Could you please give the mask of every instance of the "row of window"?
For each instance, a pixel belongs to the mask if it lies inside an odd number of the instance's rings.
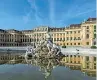
[[[15,38],[26,37],[33,37],[33,35],[20,35],[22,36],[18,35],[6,35],[0,34],[0,37],[6,37],[4,38],[9,37],[7,38],[11,37],[9,38]]]
[[[39,41],[39,39],[0,39],[0,42],[28,42]]]
[[[8,35],[0,34],[1,37],[5,37],[3,36],[8,37],[17,37],[18,36],[23,37],[27,37],[27,35],[15,35],[10,34]],[[68,33],[72,34],[73,32],[76,33],[78,33],[76,32],[80,33],[80,31],[71,31],[69,32],[68,30],[67,34],[70,34]],[[32,35],[33,36],[44,36],[44,33],[40,33],[42,34],[36,34]],[[54,37],[56,35],[60,35],[64,34],[65,36],[65,33],[56,33],[58,34],[54,34]],[[30,37],[32,36],[30,35],[28,35]],[[45,32],[45,34],[46,34],[46,33]]]
[[[74,32],[76,35],[76,33],[80,33],[80,31],[79,31],[71,31],[66,33],[69,34],[69,33],[72,34]]]
[[[33,30],[37,31],[47,31],[49,29],[47,28],[37,28]]]
[[[62,45],[66,46],[71,46],[73,45],[78,46],[76,45],[80,46],[82,44],[80,43],[65,43]],[[86,45],[89,45],[91,43],[87,42],[86,41]],[[61,45],[63,44],[59,44]]]
[[[56,35],[59,36],[59,35],[62,36],[62,34],[65,36],[65,33],[58,33],[57,34],[53,34],[55,37]],[[69,33],[72,34],[73,32],[76,33],[77,33],[77,31],[72,31],[68,32],[70,31],[66,32],[68,35]],[[79,31],[78,31],[79,34],[81,32]]]
[[[96,24],[94,27],[94,40],[96,37]]]
[[[65,45],[69,46],[76,45],[81,45],[81,43],[64,43],[64,47]]]
[[[54,38],[54,41],[63,41],[67,40],[65,41],[72,40],[81,40],[81,38],[79,37],[75,38],[77,37],[72,38],[74,37],[69,37],[71,38],[67,37],[65,40],[65,38],[61,39],[63,38]]]

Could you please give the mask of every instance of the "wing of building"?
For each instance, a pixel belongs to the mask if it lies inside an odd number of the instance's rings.
[[[55,28],[54,26],[54,28],[47,26],[40,26],[32,30],[24,30],[20,31],[12,29],[10,30],[4,30],[0,29],[0,46],[27,46],[28,44],[32,44],[34,46],[36,42],[38,43],[41,39],[45,39],[46,37],[45,35],[48,31],[51,34],[53,42],[61,46],[76,46],[89,47],[93,45],[97,45],[97,37],[96,18],[88,18],[87,20],[82,22],[78,24],[72,24],[66,27],[59,28]]]

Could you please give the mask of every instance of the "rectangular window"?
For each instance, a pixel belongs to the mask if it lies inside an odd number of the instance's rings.
[[[96,29],[93,31],[96,32]]]
[[[62,38],[60,38],[60,41],[62,41]]]
[[[69,37],[67,37],[67,40],[69,40]]]
[[[89,69],[89,66],[87,66],[87,69]]]
[[[56,41],[56,38],[54,38],[54,41]]]
[[[77,44],[80,45],[80,43]]]
[[[76,33],[76,31],[73,32]]]
[[[76,45],[76,43],[73,44]]]
[[[87,26],[87,29],[89,29],[89,26]]]
[[[69,34],[69,32],[66,33]]]
[[[89,39],[89,34],[86,34],[86,39]]]
[[[79,38],[78,36],[78,40],[81,40],[80,36]]]
[[[80,33],[80,31],[77,32]]]
[[[74,37],[74,40],[76,40],[76,37]]]
[[[69,32],[72,34],[72,31]]]
[[[87,45],[89,45],[89,42],[86,42]]]
[[[89,32],[89,30],[86,31]]]
[[[72,37],[70,37],[70,40],[72,40]]]
[[[64,40],[65,42],[65,37]]]
[[[94,29],[96,29],[96,25],[95,24]]]
[[[72,46],[72,43],[71,44]]]
[[[94,40],[96,38],[96,34],[94,34]]]
[[[94,63],[94,69],[96,69],[96,63]]]
[[[94,66],[94,69],[96,69],[96,66]]]
[[[67,44],[68,46],[68,43]]]
[[[72,57],[72,55],[69,56]]]
[[[77,62],[80,63],[80,61]]]

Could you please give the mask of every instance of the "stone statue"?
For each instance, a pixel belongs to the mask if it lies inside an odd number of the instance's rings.
[[[42,58],[43,56],[46,57],[50,56],[48,57],[55,56],[56,56],[60,54],[61,52],[61,51],[60,47],[55,44],[53,44],[51,36],[48,32],[46,35],[46,39],[43,39],[39,41],[39,45],[38,43],[35,44],[36,46],[35,50],[33,47],[32,49],[30,45],[30,49],[28,46],[25,56],[26,60],[29,54],[30,54],[35,57],[39,57],[38,58],[41,56]]]
[[[46,35],[46,39],[51,39],[51,36],[48,32]]]

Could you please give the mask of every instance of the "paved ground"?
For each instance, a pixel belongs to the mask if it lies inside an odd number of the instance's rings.
[[[74,54],[83,55],[97,55],[97,49],[84,48],[61,48],[62,53],[65,54],[73,54],[76,55]]]
[[[26,50],[27,47],[0,47],[0,49],[6,49],[17,50]]]
[[[79,53],[84,55],[85,54],[91,54],[92,55],[97,54],[97,49],[86,48],[78,47],[70,47],[66,48],[61,48],[62,53],[65,54],[75,54]],[[5,49],[18,50],[26,50],[26,47],[0,47],[0,49],[4,49],[7,50]]]

